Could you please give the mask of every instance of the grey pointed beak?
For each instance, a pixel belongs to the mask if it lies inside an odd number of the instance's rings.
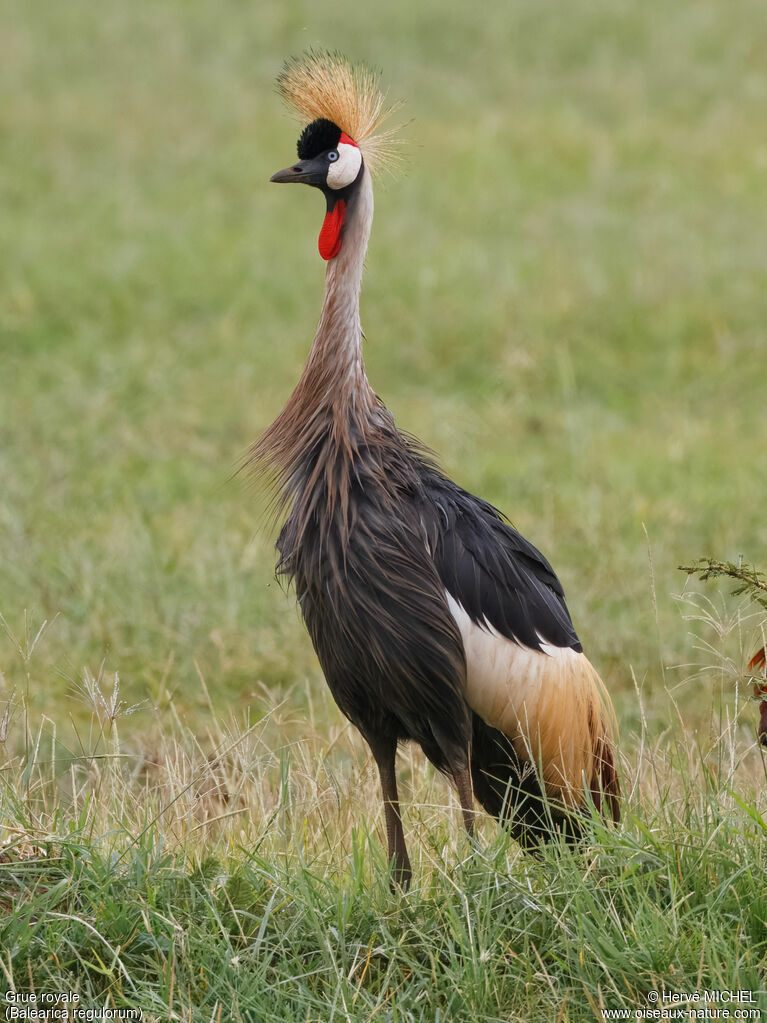
[[[302,182],[306,180],[299,163],[291,167],[279,171],[272,175],[269,180],[276,183]]]
[[[279,171],[270,177],[270,181],[276,183],[304,183],[309,185],[318,186],[324,185],[327,174],[327,162],[319,158],[301,160],[292,166]]]

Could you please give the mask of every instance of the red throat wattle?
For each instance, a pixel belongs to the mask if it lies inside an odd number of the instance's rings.
[[[346,204],[344,200],[338,200],[331,211],[327,212],[319,235],[318,246],[320,254],[325,261],[329,260],[337,255],[341,247],[341,230],[345,219]]]

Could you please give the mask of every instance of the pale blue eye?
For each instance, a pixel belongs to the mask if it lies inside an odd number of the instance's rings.
[[[334,162],[339,159],[339,155],[337,151],[334,150],[329,152],[327,157],[330,162]]]

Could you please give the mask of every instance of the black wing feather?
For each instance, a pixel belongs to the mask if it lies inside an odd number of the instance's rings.
[[[562,586],[546,558],[524,537],[504,521],[499,511],[488,503],[463,490],[430,465],[423,464],[421,516],[432,557],[445,588],[463,607],[472,620],[481,625],[489,624],[507,638],[530,648],[541,649],[541,641],[555,646],[582,649],[565,602]]]

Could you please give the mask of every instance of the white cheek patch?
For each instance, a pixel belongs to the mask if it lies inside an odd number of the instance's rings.
[[[356,145],[340,142],[336,148],[340,158],[330,165],[326,180],[329,187],[335,190],[341,189],[352,183],[358,175],[362,161],[362,156],[360,150]]]

